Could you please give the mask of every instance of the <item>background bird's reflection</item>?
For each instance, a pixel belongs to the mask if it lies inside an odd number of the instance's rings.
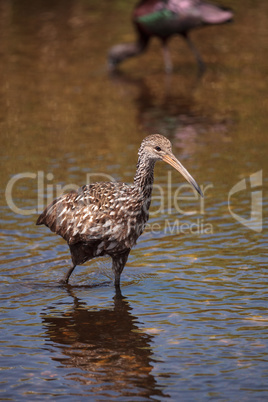
[[[154,337],[143,332],[139,329],[137,317],[131,314],[131,308],[126,298],[118,290],[114,298],[114,304],[112,308],[107,308],[96,311],[92,310],[75,295],[75,291],[69,288],[68,292],[73,300],[72,309],[59,313],[58,307],[52,306],[47,308],[42,314],[42,319],[46,335],[47,345],[52,346],[51,351],[54,355],[52,359],[57,361],[67,368],[74,368],[73,372],[68,371],[68,379],[90,385],[90,391],[99,394],[108,390],[122,396],[133,393],[133,395],[150,397],[154,395],[163,396],[163,392],[157,384],[152,372],[154,361],[151,346]],[[61,351],[60,357],[55,351],[55,347]]]
[[[139,77],[121,72],[118,72],[110,75],[111,82],[120,94],[123,101],[130,96],[135,99],[137,125],[145,132],[156,133],[161,133],[169,138],[175,147],[181,148],[179,157],[184,156],[194,155],[197,147],[201,146],[208,141],[218,143],[218,141],[229,142],[231,138],[228,132],[236,122],[231,112],[226,115],[214,113],[213,106],[208,110],[203,108],[198,105],[199,93],[202,89],[202,81],[201,77],[191,77],[182,84],[180,77],[172,76],[167,76],[160,82],[156,83],[152,74]]]

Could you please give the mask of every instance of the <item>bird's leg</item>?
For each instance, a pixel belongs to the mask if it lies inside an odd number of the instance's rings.
[[[112,260],[113,262],[112,267],[114,274],[114,284],[116,288],[119,288],[120,286],[120,277],[125,265],[127,261],[130,250],[127,250],[126,252],[112,256]]]
[[[74,263],[69,269],[64,278],[65,279],[63,279],[59,282],[63,284],[68,284],[69,279],[72,273],[76,266]]]
[[[162,45],[163,53],[165,68],[166,73],[168,74],[172,73],[173,69],[173,66],[170,54],[170,52],[167,45],[167,41],[163,41]]]
[[[198,66],[199,74],[202,75],[205,71],[206,66],[199,52],[189,37],[187,33],[182,34],[182,35],[186,41],[196,60]]]

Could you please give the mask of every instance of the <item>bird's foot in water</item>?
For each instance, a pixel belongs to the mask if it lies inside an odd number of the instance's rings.
[[[68,281],[68,279],[67,281],[64,277],[64,279],[61,279],[58,281],[59,285],[64,285],[62,286],[66,285],[65,286],[69,284]]]

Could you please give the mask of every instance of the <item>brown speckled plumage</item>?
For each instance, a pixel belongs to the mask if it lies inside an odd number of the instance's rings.
[[[139,150],[139,157],[133,185],[115,182],[99,182],[84,186],[78,190],[62,195],[51,203],[39,217],[36,223],[38,225],[44,224],[49,227],[51,231],[57,233],[67,241],[71,253],[73,265],[66,274],[63,282],[68,283],[69,278],[76,265],[79,265],[95,257],[107,255],[113,259],[113,269],[115,276],[115,285],[119,286],[121,273],[126,263],[130,251],[143,231],[145,225],[149,217],[149,211],[153,181],[154,164],[158,160],[163,160],[175,167],[197,190],[201,194],[201,189],[172,153],[170,140],[158,134],[148,136],[144,139]]]

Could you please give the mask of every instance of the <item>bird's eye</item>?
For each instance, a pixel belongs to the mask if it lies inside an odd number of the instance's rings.
[[[159,152],[160,150],[161,152],[161,149],[158,145],[157,147],[156,145],[155,150]]]

